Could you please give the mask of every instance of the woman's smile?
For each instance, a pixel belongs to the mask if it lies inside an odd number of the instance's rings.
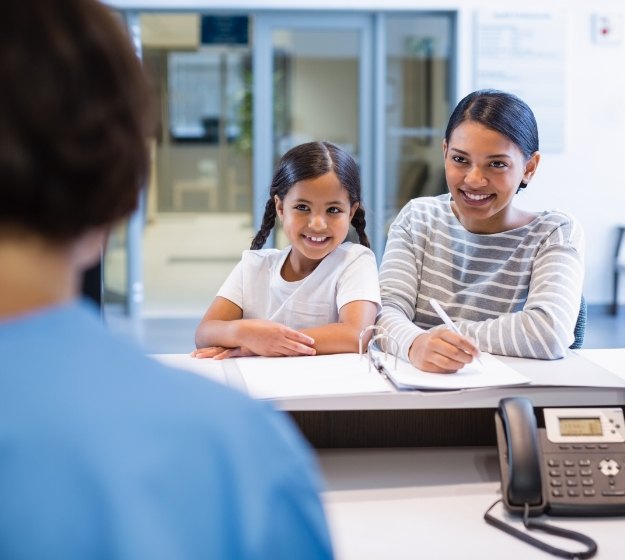
[[[478,206],[483,206],[487,204],[497,196],[491,192],[491,194],[483,193],[477,193],[459,189],[459,190],[462,195],[463,200],[466,204],[477,207]]]

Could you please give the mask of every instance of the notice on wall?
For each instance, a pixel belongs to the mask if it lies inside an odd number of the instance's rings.
[[[475,89],[490,88],[511,92],[523,99],[533,110],[538,124],[541,152],[560,152],[564,150],[565,126],[565,17],[564,13],[507,11],[503,10],[485,10],[475,13],[474,36],[475,67],[474,83]]]
[[[210,52],[169,52],[167,57],[168,69],[169,108],[170,131],[174,141],[196,141],[217,142],[217,131],[215,127],[218,123],[218,117],[220,113],[219,66],[218,55]]]

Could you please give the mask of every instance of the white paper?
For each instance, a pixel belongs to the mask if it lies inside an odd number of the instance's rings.
[[[333,355],[269,358],[265,357],[249,357],[235,359],[249,395],[259,399],[358,394],[365,393],[386,393],[394,391],[386,380],[372,367],[369,372],[367,357],[356,354],[337,354]]]
[[[446,374],[425,372],[416,368],[409,363],[390,355],[385,358],[384,353],[375,351],[375,358],[380,360],[387,374],[398,388],[429,390],[452,390],[522,385],[529,384],[531,379],[515,371],[492,355],[482,352],[480,356],[481,364],[476,360],[465,366],[456,373]]]

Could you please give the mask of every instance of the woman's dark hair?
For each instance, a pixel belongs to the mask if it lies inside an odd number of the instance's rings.
[[[445,138],[448,144],[453,131],[463,122],[470,121],[478,123],[503,135],[513,142],[520,149],[527,161],[539,148],[538,129],[534,114],[528,105],[515,95],[501,91],[489,89],[485,89],[472,92],[460,101],[450,117],[445,134]],[[526,188],[526,184],[522,182],[518,189]]]
[[[359,203],[351,222],[358,235],[360,244],[370,248],[369,240],[365,232],[366,223],[364,207],[362,207],[360,177],[358,166],[350,154],[330,142],[322,141],[301,144],[289,150],[280,160],[276,168],[269,192],[269,198],[266,203],[262,224],[251,244],[251,249],[259,249],[263,247],[271,231],[274,227],[276,218],[275,195],[282,201],[293,185],[302,180],[314,179],[332,171],[336,174],[340,183],[348,192],[350,204]]]
[[[3,84],[0,90],[0,226],[34,232],[56,242],[68,242],[94,227],[105,227],[130,214],[137,206],[139,192],[145,183],[149,157],[146,139],[151,127],[151,97],[142,69],[120,20],[102,3],[92,0],[57,0],[50,2],[35,0],[11,0],[0,2],[1,39],[0,68]]]

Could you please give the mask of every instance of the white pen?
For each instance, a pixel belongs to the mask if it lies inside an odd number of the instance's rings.
[[[441,306],[437,300],[431,298],[430,303],[433,308],[439,317],[442,319],[446,326],[459,335],[464,336],[453,322]],[[479,357],[475,357],[479,363],[483,366],[483,363]]]

